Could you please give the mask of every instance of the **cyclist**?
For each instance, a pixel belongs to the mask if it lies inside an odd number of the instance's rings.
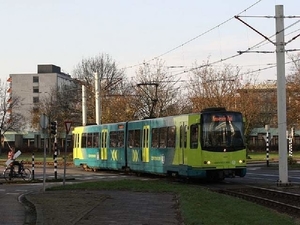
[[[8,153],[8,159],[13,160],[13,165],[17,165],[18,167],[18,174],[22,173],[21,172],[21,165],[18,160],[17,162],[14,158],[15,151],[15,147],[10,147],[10,149]]]

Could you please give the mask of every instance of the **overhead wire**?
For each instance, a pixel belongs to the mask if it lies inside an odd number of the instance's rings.
[[[250,50],[260,48],[268,43],[266,39],[256,44],[244,51],[238,51],[238,53],[215,61],[213,62],[186,70],[186,69],[177,73],[171,75],[172,77],[175,76],[181,75],[201,68],[213,65],[229,60],[242,55],[243,53],[250,52]],[[221,23],[189,40],[178,46],[162,54],[157,56],[152,59],[142,63],[137,64],[133,66],[125,67],[126,68],[132,68],[143,64],[148,63],[165,55],[189,43],[210,32],[216,29],[225,24],[234,18],[236,18],[236,16],[234,16],[230,18]],[[241,75],[245,75],[250,73],[257,72],[273,68],[276,66],[274,65],[275,66],[270,66],[241,74]],[[251,8],[263,0],[259,0],[238,14],[236,15],[239,15],[244,12]],[[278,32],[284,32],[282,31],[286,30],[300,22],[300,20],[299,20]],[[276,51],[260,51],[260,53],[273,53]],[[300,36],[299,34],[289,41],[290,42]],[[285,18],[297,18],[299,17],[293,16],[288,16]],[[266,18],[274,18],[274,16],[263,16]],[[275,34],[274,34],[267,38],[271,38],[277,35]],[[298,49],[293,49],[295,50],[289,50],[292,51],[298,51]],[[296,32],[298,30],[291,32],[292,33]],[[250,17],[252,16],[247,16]],[[183,81],[178,81],[181,82]]]
[[[149,60],[142,63],[140,63],[130,66],[122,68],[123,69],[133,68],[145,64],[143,63],[148,63],[155,60],[172,52],[185,45],[186,45],[195,40],[212,31],[216,29],[230,21],[235,18],[234,16],[230,18],[221,23],[206,31],[185,42],[157,56]],[[258,1],[254,3],[236,15],[239,15],[245,12],[256,5],[263,0],[258,0]]]
[[[250,52],[250,50],[254,49],[259,48],[264,45],[259,45],[265,42],[267,42],[266,44],[268,43],[267,40],[265,39],[257,44],[256,44],[244,51],[238,51],[238,54],[235,54],[230,56],[223,59],[218,60],[211,63],[192,68],[188,70],[183,71],[176,74],[174,75],[180,75],[185,73],[190,72],[194,70],[213,65],[218,63],[223,62],[228,60],[239,56],[245,53]],[[279,33],[284,31],[295,25],[300,22],[300,20],[299,20],[295,22],[281,30]],[[272,66],[261,69],[256,70],[258,71],[253,71],[255,72],[264,70],[269,69],[274,67]],[[273,53],[276,51],[259,51],[259,53]],[[298,35],[297,35],[292,39],[290,40],[295,40],[296,38],[300,36],[300,34]],[[300,49],[294,49],[292,50],[286,50],[289,51],[299,51]],[[269,38],[269,39],[277,35],[275,34],[274,34],[267,38]],[[295,18],[296,17],[292,17],[290,18]],[[291,17],[287,17],[289,18]],[[294,30],[293,32],[295,32]],[[289,43],[288,41],[287,43]],[[258,53],[257,51],[256,53]]]
[[[242,73],[239,75],[247,75],[252,73],[259,72],[264,70],[271,69],[277,67],[277,65],[278,64],[274,63],[275,64],[268,67],[261,68],[256,70],[251,71]],[[297,60],[285,62],[285,65],[295,62],[296,62],[300,61],[300,59],[297,59]]]

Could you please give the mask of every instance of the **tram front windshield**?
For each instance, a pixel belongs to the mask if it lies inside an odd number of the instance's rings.
[[[243,119],[241,113],[227,112],[222,113],[218,112],[219,113],[208,113],[202,115],[202,149],[206,150],[215,151],[223,151],[226,147],[226,151],[232,151],[239,150],[245,148],[243,132]]]

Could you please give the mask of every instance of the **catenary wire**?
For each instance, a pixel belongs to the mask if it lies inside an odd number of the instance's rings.
[[[135,64],[135,65],[122,68],[123,69],[133,68],[139,66],[157,59],[171,52],[172,52],[177,49],[184,46],[185,45],[191,42],[216,29],[225,24],[231,20],[235,18],[234,16],[230,18],[221,23],[206,31],[198,35],[193,38],[174,48],[151,59],[142,63]],[[263,0],[258,0],[258,1],[254,3],[236,15],[239,15],[245,12],[256,5]]]

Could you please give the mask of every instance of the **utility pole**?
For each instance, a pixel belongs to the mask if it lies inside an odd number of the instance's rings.
[[[87,102],[86,89],[85,85],[82,85],[82,125],[85,126],[86,126],[87,122]]]
[[[75,81],[81,85],[82,99],[82,126],[86,126],[87,124],[87,98],[86,83],[82,81],[75,79]]]
[[[278,136],[279,158],[279,176],[278,185],[288,185],[288,182],[287,151],[287,147],[286,132],[287,128],[286,119],[286,89],[285,66],[285,46],[286,44],[284,38],[284,20],[283,5],[276,5],[275,8],[276,37],[276,43],[273,42],[267,37],[240,19],[238,15],[234,17],[239,20],[270,42],[276,46],[276,52],[277,74],[277,102],[278,124]]]
[[[95,76],[95,103],[96,103],[95,107],[96,113],[95,111],[96,115],[96,123],[97,125],[101,124],[101,104],[100,100],[101,101],[100,97],[101,89],[100,91],[101,85],[101,78],[99,78],[99,75],[96,71]]]
[[[288,182],[287,154],[286,133],[287,126],[286,125],[286,89],[285,66],[285,53],[284,30],[284,22],[283,5],[276,5],[275,12],[276,12],[275,16],[276,22],[276,50],[277,72],[277,99],[278,105],[277,109],[278,115],[278,119],[279,151],[279,184],[287,184]]]

